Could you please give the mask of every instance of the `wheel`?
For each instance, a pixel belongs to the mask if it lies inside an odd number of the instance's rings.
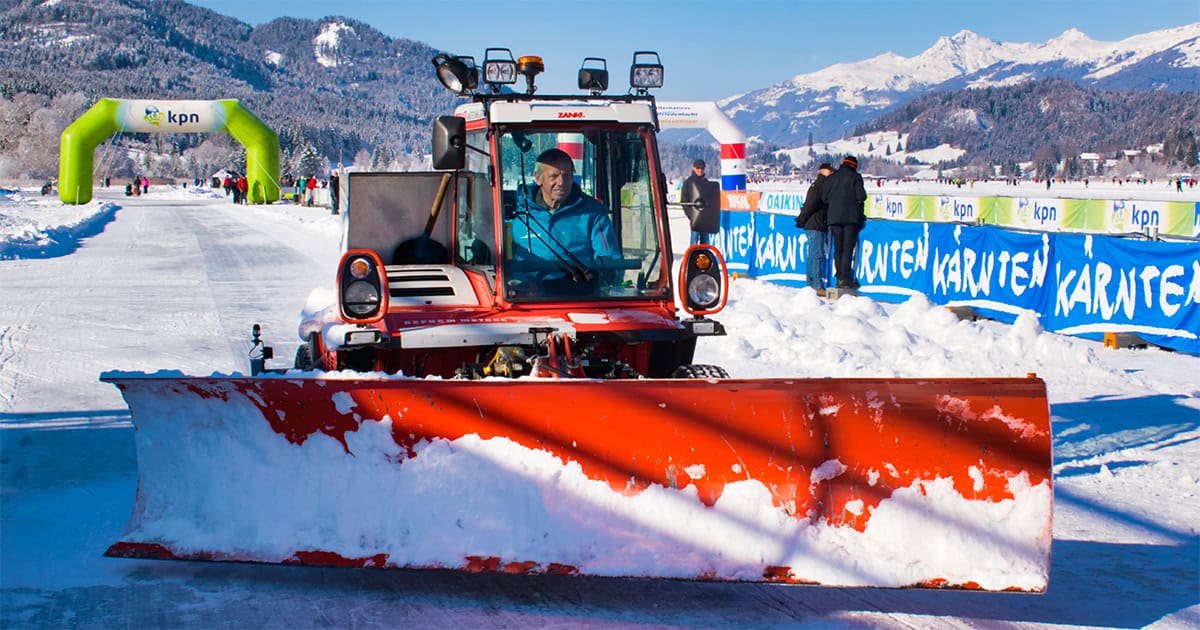
[[[672,374],[672,378],[705,379],[722,379],[729,378],[729,375],[725,369],[719,366],[698,364],[690,364],[677,367]]]
[[[318,342],[317,333],[311,333],[305,343],[301,344],[297,349],[294,366],[296,370],[309,371],[318,369],[316,358],[319,351],[317,344]]]
[[[309,345],[307,343],[299,346],[297,349],[294,368],[302,371],[312,371],[314,368],[311,352]]]

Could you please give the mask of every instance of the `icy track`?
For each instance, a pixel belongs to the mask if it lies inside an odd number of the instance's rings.
[[[1050,587],[1046,595],[839,588],[416,571],[345,570],[108,559],[99,554],[125,530],[136,483],[133,432],[117,389],[96,380],[100,372],[174,370],[194,374],[244,371],[250,323],[260,322],[282,358],[296,348],[295,326],[312,290],[329,291],[341,225],[323,209],[288,206],[237,207],[210,193],[162,189],[133,200],[102,191],[89,206],[67,208],[29,192],[0,196],[0,623],[8,627],[860,627],[1013,627],[1082,626],[1182,628],[1200,626],[1200,401],[1200,358],[1157,351],[1107,350],[1088,342],[1045,333],[1031,320],[1012,325],[963,322],[921,300],[885,306],[860,297],[825,303],[810,292],[743,280],[733,283],[730,305],[719,317],[732,334],[700,344],[697,361],[726,366],[734,376],[1010,376],[1036,372],[1048,382],[1055,428],[1055,514]],[[681,216],[672,221],[678,245],[688,238]]]

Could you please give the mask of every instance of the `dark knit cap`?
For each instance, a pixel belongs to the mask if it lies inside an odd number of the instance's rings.
[[[561,170],[569,170],[573,171],[573,162],[570,156],[566,152],[556,148],[550,148],[538,155],[535,162],[545,164]]]
[[[830,163],[827,162],[823,163],[818,167],[818,171],[823,170],[827,170],[831,171],[835,170],[833,166]]]
[[[706,168],[705,160],[698,159],[693,162],[692,167],[694,168],[698,168],[702,169]]]
[[[847,155],[842,161],[843,164],[848,164],[853,168],[857,169],[858,163],[857,159],[851,155]]]

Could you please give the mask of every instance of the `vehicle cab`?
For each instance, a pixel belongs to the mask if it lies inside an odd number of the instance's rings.
[[[696,319],[680,319],[674,293],[665,178],[659,161],[655,101],[646,88],[662,84],[656,53],[652,63],[633,63],[631,94],[606,96],[608,70],[587,65],[579,70],[582,95],[535,96],[534,78],[543,66],[537,57],[514,59],[506,49],[489,49],[484,68],[486,90],[477,94],[478,72],[469,58],[440,55],[433,60],[445,85],[473,99],[433,122],[432,173],[351,173],[346,252],[339,273],[339,307],[301,325],[314,366],[461,377],[464,366],[491,366],[500,348],[536,349],[559,339],[565,352],[574,349],[591,368],[572,374],[593,377],[668,376],[680,365],[690,363],[697,335],[724,334],[719,324],[703,317],[723,307],[726,283],[723,262],[715,249],[703,245],[685,255],[682,304]],[[555,149],[569,157],[574,189],[573,203],[556,210],[542,204],[538,156]],[[525,94],[504,88],[519,76],[527,77]],[[704,190],[702,203],[718,203],[716,190]]]

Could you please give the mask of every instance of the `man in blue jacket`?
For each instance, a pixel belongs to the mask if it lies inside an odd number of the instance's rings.
[[[595,199],[583,193],[575,183],[573,162],[567,153],[558,149],[547,149],[536,158],[534,173],[535,187],[526,187],[518,204],[517,215],[512,222],[512,238],[514,269],[531,266],[519,263],[533,261],[549,263],[550,270],[537,274],[547,293],[581,294],[594,292],[599,282],[597,267],[602,267],[604,259],[620,258],[615,232],[608,210]]]

